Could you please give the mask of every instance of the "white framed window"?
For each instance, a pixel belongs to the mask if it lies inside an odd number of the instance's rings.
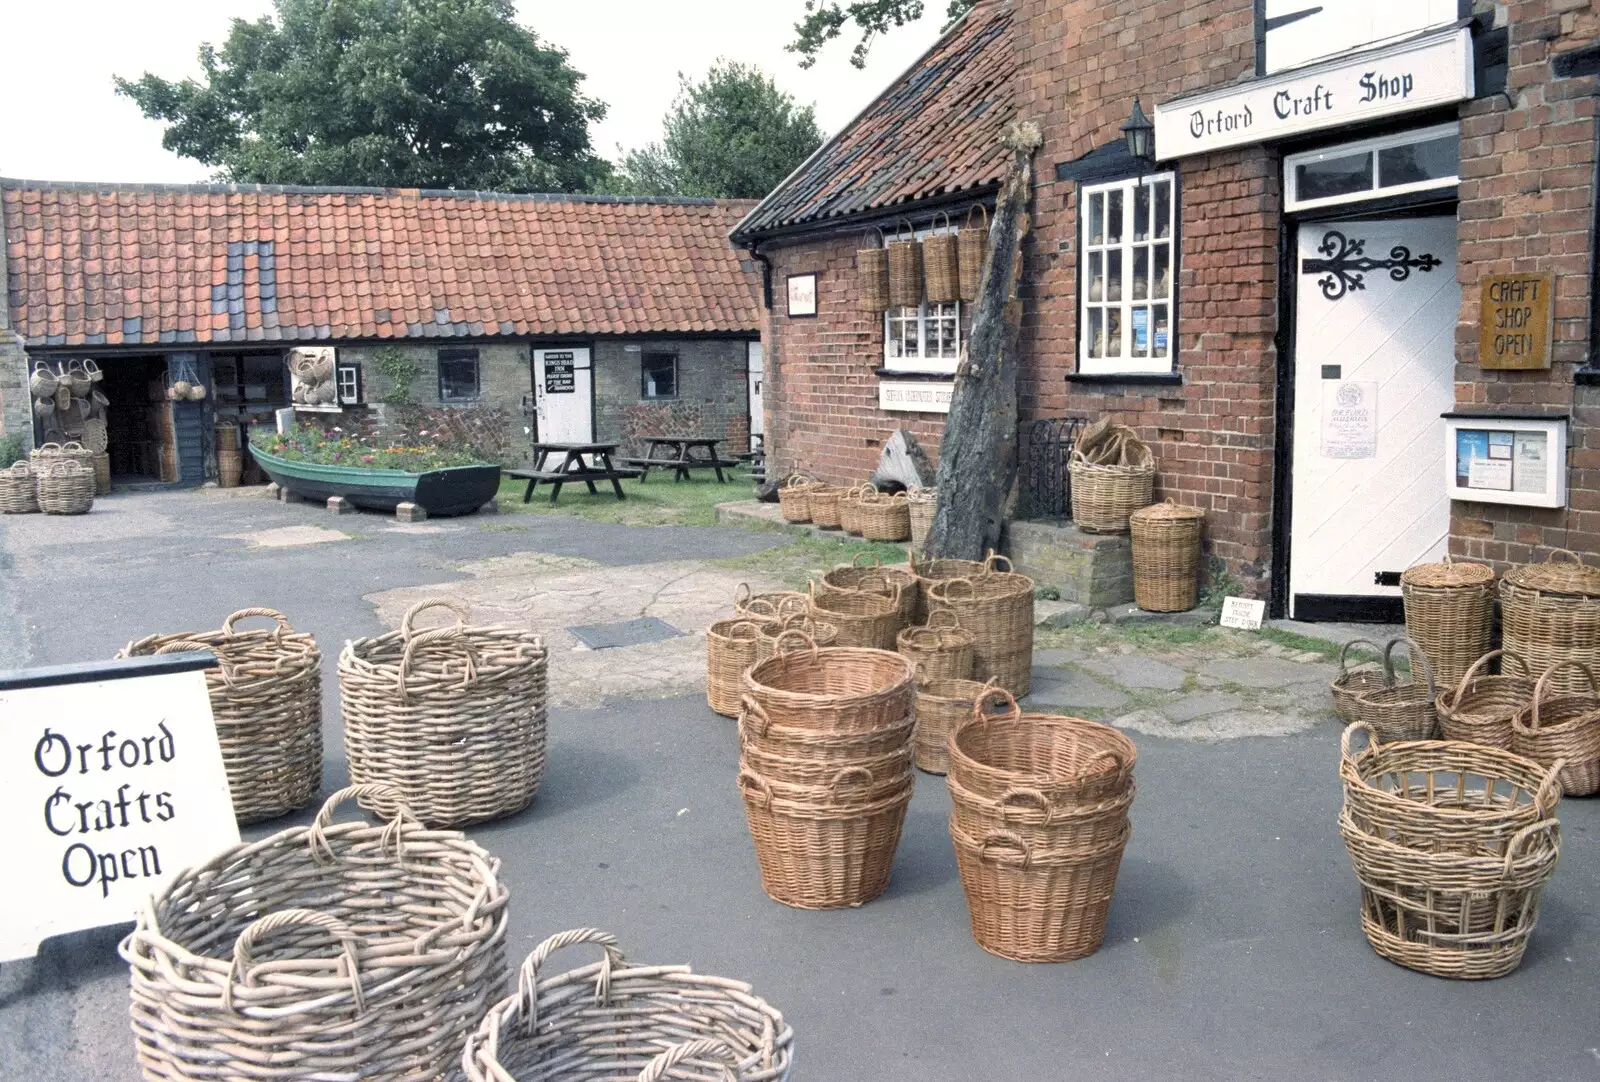
[[[361,370],[358,364],[340,361],[336,365],[337,390],[339,403],[343,405],[356,405],[361,403]]]
[[[1285,156],[1285,210],[1295,211],[1452,187],[1459,183],[1459,124],[1452,123]]]
[[[886,312],[885,367],[894,371],[945,373],[954,373],[959,360],[962,332],[960,302],[936,303],[924,302],[916,308],[891,308]]]
[[[1167,173],[1082,187],[1079,198],[1080,237],[1079,372],[1085,374],[1137,374],[1168,373],[1173,369],[1176,208],[1175,173]]]

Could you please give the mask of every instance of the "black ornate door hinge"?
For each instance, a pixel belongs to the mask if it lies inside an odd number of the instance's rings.
[[[1402,282],[1409,278],[1413,269],[1428,273],[1443,263],[1433,253],[1413,256],[1408,246],[1396,245],[1391,248],[1387,259],[1378,259],[1365,255],[1366,239],[1350,238],[1335,230],[1328,230],[1316,250],[1326,258],[1303,259],[1301,273],[1326,275],[1317,283],[1327,300],[1337,301],[1349,292],[1364,290],[1366,273],[1376,270],[1388,270],[1391,281]]]

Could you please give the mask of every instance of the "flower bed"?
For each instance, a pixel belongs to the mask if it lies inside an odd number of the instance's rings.
[[[500,466],[484,463],[467,451],[444,447],[414,446],[378,447],[300,430],[287,434],[252,439],[252,453],[267,475],[285,491],[302,498],[320,500],[341,495],[360,508],[392,511],[402,502],[414,503],[434,516],[468,514],[494,499],[499,486]]]

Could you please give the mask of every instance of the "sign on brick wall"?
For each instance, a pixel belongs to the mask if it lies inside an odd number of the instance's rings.
[[[895,381],[884,379],[879,382],[879,408],[886,411],[949,413],[954,387],[954,382],[934,381]]]
[[[1489,276],[1481,284],[1479,363],[1482,368],[1515,370],[1548,369],[1551,365],[1554,279],[1550,272]]]

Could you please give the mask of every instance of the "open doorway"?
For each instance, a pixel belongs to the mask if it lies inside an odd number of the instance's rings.
[[[105,359],[100,362],[104,376],[101,387],[109,402],[106,408],[108,452],[114,484],[176,480],[176,449],[170,410],[165,397],[167,364],[162,356]]]

